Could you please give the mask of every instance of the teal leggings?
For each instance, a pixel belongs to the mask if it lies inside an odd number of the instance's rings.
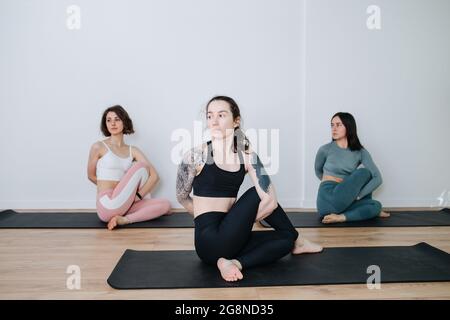
[[[359,168],[347,177],[340,183],[332,181],[325,181],[320,184],[317,200],[317,209],[320,216],[324,216],[332,213],[345,215],[347,221],[357,221],[370,219],[376,217],[380,214],[382,207],[380,202],[372,199],[372,195],[370,194],[359,200],[356,199],[360,191],[371,178],[371,174],[370,171],[364,168]]]

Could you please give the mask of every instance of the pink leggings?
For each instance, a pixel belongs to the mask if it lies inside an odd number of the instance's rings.
[[[104,222],[108,222],[113,217],[118,215],[125,216],[131,223],[150,220],[161,216],[169,212],[171,207],[170,202],[165,199],[143,199],[135,202],[136,193],[146,182],[148,178],[148,173],[146,164],[141,162],[135,162],[130,168],[114,189],[109,189],[98,193],[96,205],[99,218]]]

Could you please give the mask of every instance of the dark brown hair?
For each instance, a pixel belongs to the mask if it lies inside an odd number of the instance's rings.
[[[102,116],[100,128],[105,137],[111,136],[111,133],[108,131],[106,123],[106,119],[107,115],[109,112],[113,112],[122,120],[123,124],[123,134],[133,134],[134,132],[133,123],[131,119],[126,111],[123,107],[119,105],[115,105],[115,106],[110,107],[105,110]]]
[[[226,96],[215,96],[209,100],[206,106],[206,114],[207,116],[209,104],[214,101],[225,101],[229,106],[231,112],[233,116],[233,122],[239,117],[241,119],[240,109],[235,100],[230,97]],[[250,144],[250,142],[239,126],[234,129],[234,146],[233,150],[235,154],[239,150],[248,151]],[[243,146],[238,144],[243,142]]]

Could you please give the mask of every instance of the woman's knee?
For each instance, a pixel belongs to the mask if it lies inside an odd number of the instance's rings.
[[[373,201],[373,214],[376,216],[378,216],[382,210],[382,206],[380,202],[375,200],[371,200]]]
[[[375,200],[372,200],[368,205],[359,209],[360,211],[361,216],[365,218],[363,219],[371,219],[376,217],[379,216],[380,212],[381,212],[382,206],[380,202]]]
[[[137,169],[145,168],[147,171],[149,168],[149,167],[146,163],[141,161],[136,161],[138,162],[133,163],[131,167],[130,168],[130,169],[139,170]]]
[[[372,176],[371,172],[368,169],[364,168],[357,168],[359,169],[355,170],[353,174],[354,174],[364,177],[366,179],[370,179]]]
[[[144,162],[139,161],[132,165],[132,166],[129,170],[130,173],[134,175],[137,172],[142,169],[145,169],[145,173],[143,170],[141,173],[139,173],[142,178],[140,183],[139,188],[143,186],[147,181],[149,176],[149,166]]]
[[[166,199],[162,199],[162,204],[164,212],[167,212],[171,210],[171,205],[170,201]]]

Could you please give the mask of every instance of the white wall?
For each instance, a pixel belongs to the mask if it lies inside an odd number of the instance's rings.
[[[356,117],[360,140],[371,154],[381,171],[384,180],[383,184],[374,194],[386,206],[431,206],[439,204],[436,199],[444,191],[450,192],[450,124],[450,20],[448,16],[450,9],[450,2],[446,0],[396,0],[369,1],[357,0],[320,0],[307,2],[306,45],[306,78],[305,117],[306,121],[304,149],[306,170],[304,207],[314,206],[319,182],[312,171],[315,153],[320,145],[330,141],[329,126],[331,116],[338,111],[349,111]],[[366,7],[376,3],[381,9],[381,30],[369,30],[366,26]]]
[[[95,187],[86,177],[87,156],[92,143],[101,138],[99,124],[102,111],[113,103],[125,106],[135,123],[136,134],[126,138],[126,142],[139,146],[159,171],[162,181],[153,196],[169,198],[176,208],[175,191],[176,164],[171,162],[171,152],[176,143],[170,140],[172,133],[179,128],[193,129],[193,121],[202,119],[201,111],[210,97],[217,94],[231,95],[240,103],[245,128],[280,129],[280,170],[273,178],[281,204],[287,207],[314,207],[318,182],[313,173],[313,161],[317,148],[329,139],[329,118],[335,111],[351,111],[358,121],[360,137],[378,164],[384,176],[384,184],[376,194],[385,206],[428,206],[445,189],[450,190],[448,165],[449,109],[449,22],[445,14],[450,9],[448,0],[418,1],[376,1],[382,9],[382,30],[370,31],[366,28],[366,8],[372,2],[360,1],[235,0],[105,1],[49,1],[1,0],[0,8],[0,125],[3,130],[0,140],[2,153],[0,171],[0,208],[95,208]],[[81,30],[67,30],[67,7],[73,3],[81,8]]]

